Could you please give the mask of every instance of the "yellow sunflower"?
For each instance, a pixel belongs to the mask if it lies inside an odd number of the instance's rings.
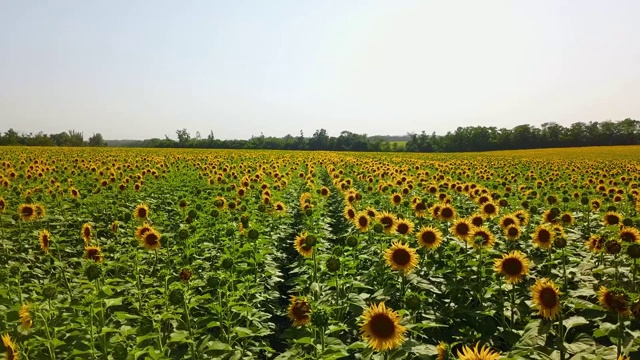
[[[297,327],[301,327],[311,322],[311,311],[310,306],[305,297],[300,297],[292,296],[290,300],[290,304],[288,308],[288,314],[289,318],[293,321],[293,325]]]
[[[479,343],[476,343],[474,350],[465,344],[462,348],[462,352],[457,351],[457,355],[459,360],[496,360],[500,358],[501,354],[483,345],[483,347],[479,350]]]
[[[416,251],[412,248],[400,242],[393,242],[390,248],[386,250],[385,254],[386,262],[390,266],[392,270],[396,270],[401,271],[406,274],[411,272],[418,264],[418,257]]]
[[[4,198],[0,196],[0,213],[3,213],[7,206],[7,204]]]
[[[145,233],[152,230],[153,229],[150,224],[146,223],[142,223],[144,224],[136,228],[135,234],[138,239],[142,240]]]
[[[466,241],[470,235],[474,227],[474,226],[469,220],[463,219],[457,219],[450,228],[450,232],[459,239],[463,241]]]
[[[544,278],[542,279],[538,279],[532,287],[532,298],[534,307],[538,309],[540,315],[547,319],[555,319],[560,311],[560,299],[559,301],[560,292],[558,288],[551,279]]]
[[[160,233],[156,230],[152,228],[151,228],[142,235],[141,242],[143,247],[150,250],[154,250],[160,247],[160,237],[161,237]]]
[[[495,238],[493,234],[485,227],[478,227],[473,229],[468,239],[468,243],[475,249],[483,247],[492,247],[495,243]]]
[[[549,227],[545,225],[539,225],[536,229],[532,239],[534,246],[538,247],[541,249],[546,249],[550,248],[553,244],[554,236],[555,238],[555,233],[554,229]]]
[[[519,225],[519,221],[514,215],[510,214],[506,215],[505,215],[499,220],[499,224],[502,229],[505,230],[509,227],[513,225]]]
[[[19,316],[21,324],[20,327],[25,330],[29,329],[33,326],[33,322],[31,310],[30,306],[27,304],[23,304],[20,309],[19,312]]]
[[[69,188],[69,195],[74,198],[78,198],[80,195],[79,191],[74,187],[70,187],[72,188]]]
[[[529,220],[529,213],[526,211],[521,209],[514,212],[513,215],[519,220],[520,224],[520,226],[525,226],[528,224]]]
[[[483,215],[487,218],[490,218],[496,216],[499,212],[499,206],[496,204],[490,201],[488,201],[481,206],[481,211]]]
[[[422,227],[416,236],[418,243],[422,246],[429,250],[433,250],[440,246],[443,238],[441,231],[433,227]]]
[[[367,232],[371,223],[370,219],[366,211],[365,211],[358,213],[353,221],[353,222],[360,232]]]
[[[285,214],[286,212],[286,207],[284,203],[279,201],[274,204],[274,209],[277,214]]]
[[[505,229],[504,232],[505,235],[509,240],[514,241],[518,239],[520,237],[521,233],[520,227],[515,225],[512,225]]]
[[[586,246],[591,252],[595,253],[600,252],[603,248],[606,241],[607,240],[600,235],[596,234],[592,234],[586,242]]]
[[[513,251],[508,254],[503,254],[501,259],[495,259],[494,268],[497,273],[504,275],[507,282],[510,283],[517,283],[521,281],[523,277],[529,273],[529,262],[525,254],[519,251]]]
[[[636,228],[632,227],[623,227],[620,231],[619,235],[621,240],[624,242],[629,243],[640,243],[640,233]]]
[[[93,233],[91,225],[88,223],[84,223],[86,224],[83,224],[81,231],[82,238],[84,239],[85,243],[89,243],[92,237],[92,233]]]
[[[30,204],[21,204],[18,209],[18,213],[20,217],[23,221],[30,221],[35,219],[36,217],[36,210],[34,205]]]
[[[100,247],[96,246],[86,246],[84,250],[85,252],[85,257],[89,260],[91,260],[95,262],[102,262],[103,260],[103,256]]]
[[[357,215],[357,213],[354,208],[350,206],[346,206],[343,212],[344,215],[348,220],[353,221]]]
[[[412,233],[414,229],[414,223],[407,219],[400,219],[402,220],[397,220],[395,225],[396,231],[396,233],[403,235],[407,235]]]
[[[386,212],[381,212],[383,213],[378,214],[377,219],[382,225],[383,227],[383,231],[386,233],[390,233],[395,232],[396,226],[396,216],[390,213]]]
[[[478,227],[482,227],[484,223],[484,215],[479,213],[472,215],[469,219],[469,220],[473,226]]]
[[[41,230],[39,234],[39,240],[42,251],[46,253],[49,253],[51,241],[51,236],[48,230]]]
[[[562,222],[565,226],[568,225],[572,225],[575,221],[575,220],[572,214],[568,212],[565,213],[560,216],[561,223]]]
[[[313,253],[313,247],[315,244],[315,238],[313,235],[309,235],[307,232],[303,232],[294,239],[294,245],[299,254],[305,257],[310,257]]]
[[[117,233],[119,228],[119,224],[118,220],[114,220],[111,224],[110,228],[113,233]]]
[[[425,203],[421,201],[418,201],[413,204],[413,208],[415,216],[421,218],[426,216],[427,212],[427,207]]]
[[[373,304],[362,313],[362,324],[360,328],[363,337],[371,348],[377,351],[384,351],[394,349],[403,343],[405,339],[404,336],[406,328],[400,324],[401,319],[397,313],[391,309],[386,307],[383,301],[380,305]]]
[[[619,213],[612,211],[608,211],[603,217],[603,223],[605,226],[616,225],[620,224],[622,221],[622,217]]]
[[[446,343],[442,342],[440,342],[437,346],[436,348],[437,354],[436,360],[447,360],[449,356],[449,347]]]
[[[629,310],[629,303],[626,295],[623,291],[619,290],[611,290],[604,286],[601,286],[598,292],[598,299],[601,306],[608,310],[617,312],[622,315],[628,314]]]
[[[393,193],[390,197],[390,199],[393,205],[400,205],[400,204],[402,201],[402,196],[398,193]]]
[[[331,193],[331,191],[325,186],[323,186],[320,190],[320,192],[321,196],[326,197],[328,197]]]
[[[34,205],[35,209],[36,218],[39,219],[45,218],[44,217],[46,213],[46,210],[44,206],[40,204],[36,204]]]
[[[8,334],[3,334],[1,337],[6,353],[6,359],[9,360],[15,360],[19,359],[19,354],[16,345]]]
[[[453,220],[456,216],[456,212],[452,205],[447,204],[445,204],[441,206],[439,214],[439,218],[442,220],[449,221]]]
[[[148,205],[144,204],[138,204],[134,210],[133,214],[135,218],[140,219],[147,219],[149,215],[149,209]]]

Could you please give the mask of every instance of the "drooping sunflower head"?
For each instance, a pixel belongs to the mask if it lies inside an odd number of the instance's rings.
[[[501,259],[496,259],[494,265],[494,270],[498,273],[505,276],[506,281],[509,283],[519,283],[529,272],[529,261],[523,253],[519,251],[513,251],[508,254],[503,254]]]
[[[392,270],[400,271],[406,274],[411,272],[418,264],[418,257],[416,251],[412,248],[400,242],[393,242],[390,248],[386,250],[385,254],[386,262],[390,266]]]
[[[35,219],[36,217],[36,210],[34,205],[30,204],[21,204],[18,209],[18,213],[20,217],[23,221],[30,221]]]
[[[103,256],[100,247],[96,246],[86,246],[85,249],[85,257],[89,260],[91,260],[95,262],[102,262],[103,260]]]
[[[555,231],[551,228],[545,225],[539,225],[536,229],[532,239],[535,246],[541,249],[548,249],[553,245],[553,241],[555,236]]]
[[[377,219],[383,227],[383,231],[386,233],[390,233],[395,232],[397,219],[396,221],[396,216],[390,213],[386,212],[379,213]]]
[[[416,201],[413,205],[414,214],[418,217],[425,217],[428,209],[426,204],[420,200]]]
[[[457,353],[459,360],[496,360],[500,358],[501,354],[483,345],[483,347],[479,349],[479,343],[476,343],[476,345],[473,349],[466,345],[462,346],[462,353],[459,349]]]
[[[368,343],[369,347],[377,351],[384,351],[394,349],[403,343],[405,339],[404,336],[406,328],[400,324],[401,320],[397,312],[385,306],[384,302],[377,305],[373,304],[365,310],[361,318],[362,322],[360,329],[363,337]]]
[[[7,208],[7,204],[4,198],[0,196],[0,213],[5,212],[3,211]]]
[[[534,307],[538,309],[540,315],[547,319],[555,319],[560,311],[560,299],[559,301],[560,292],[558,288],[551,279],[544,278],[542,279],[537,279],[535,284],[532,287],[532,298]]]
[[[307,232],[303,232],[297,236],[294,240],[294,246],[300,255],[306,257],[310,257],[313,253],[313,248],[315,244],[315,236],[311,235],[310,236]]]
[[[289,318],[293,321],[293,325],[297,327],[301,327],[311,322],[311,308],[305,297],[301,297],[291,296],[290,303],[288,309],[288,314]]]
[[[407,219],[402,219],[397,221],[396,222],[395,226],[396,230],[396,234],[397,233],[401,235],[407,235],[412,233],[414,229],[414,223]]]
[[[42,251],[46,253],[49,253],[51,242],[51,235],[48,230],[41,230],[39,234],[39,240]]]
[[[30,305],[27,304],[23,304],[20,309],[19,312],[19,316],[21,324],[20,327],[24,330],[30,329],[33,325],[32,309],[31,309]]]
[[[605,286],[601,286],[598,292],[598,299],[601,306],[608,310],[616,312],[622,315],[624,315],[628,313],[630,309],[629,306],[629,301],[628,297],[624,291],[620,289],[609,289]]]
[[[81,231],[82,238],[84,239],[85,243],[89,243],[92,237],[92,233],[93,233],[91,225],[88,223],[84,223],[86,224],[83,224]]]
[[[623,227],[620,231],[619,235],[621,240],[624,242],[629,243],[640,243],[640,233],[636,228],[632,227]]]
[[[481,211],[484,216],[488,218],[490,218],[496,216],[499,212],[499,206],[496,204],[490,201],[488,201],[481,206]]]
[[[110,227],[110,229],[113,233],[117,233],[119,228],[119,224],[118,220],[114,220],[111,224]]]
[[[471,233],[467,241],[474,249],[476,249],[488,247],[492,247],[495,243],[495,236],[485,227],[475,227]]]
[[[418,243],[422,246],[429,250],[433,250],[440,246],[443,238],[441,231],[433,227],[422,227],[416,236]]]
[[[465,242],[469,237],[473,230],[474,226],[469,220],[463,219],[462,218],[455,221],[451,227],[450,232],[459,239]]]
[[[149,214],[149,208],[147,204],[138,204],[134,210],[133,214],[136,219],[141,219],[143,220],[148,218]]]
[[[437,346],[436,348],[437,354],[436,360],[447,360],[449,357],[450,349],[448,345],[444,342],[440,342]]]
[[[615,225],[619,225],[622,221],[622,217],[619,213],[612,211],[608,211],[603,217],[603,224],[606,226]]]
[[[141,242],[142,246],[149,250],[154,250],[159,248],[160,246],[160,240],[161,236],[159,232],[155,229],[151,228],[142,235]]]
[[[17,360],[19,357],[18,349],[16,345],[8,334],[3,334],[1,337],[6,353],[6,359],[9,360]]]

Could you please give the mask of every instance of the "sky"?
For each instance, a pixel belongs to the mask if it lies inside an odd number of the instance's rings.
[[[170,1],[0,0],[0,131],[57,133],[73,129],[84,133],[85,139],[97,132],[107,139],[176,138],[176,130],[186,128],[193,137],[198,130],[203,138],[211,132],[219,139],[245,139],[255,136],[311,135],[322,127],[333,137],[343,130],[371,135],[402,135],[412,131],[443,134],[460,126],[490,126],[509,128],[519,125],[555,122],[567,126],[574,122],[640,119],[640,28],[637,24],[640,0],[440,1],[430,0],[268,1]]]

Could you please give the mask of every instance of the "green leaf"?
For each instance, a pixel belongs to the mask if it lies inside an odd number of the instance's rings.
[[[122,301],[123,299],[121,296],[120,298],[116,298],[104,299],[106,309],[112,306],[117,306],[122,305]]]
[[[580,316],[574,316],[572,317],[567,319],[563,321],[563,325],[567,328],[567,331],[572,328],[577,326],[589,324],[589,322],[584,318]]]

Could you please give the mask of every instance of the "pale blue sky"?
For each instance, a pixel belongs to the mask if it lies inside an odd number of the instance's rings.
[[[74,129],[88,136],[99,131],[107,139],[136,139],[169,136],[175,138],[175,130],[183,127],[206,136],[212,129],[217,138],[245,138],[262,133],[268,136],[298,135],[301,129],[308,137],[315,129],[326,128],[331,136],[345,130],[372,135],[427,131],[443,134],[459,126],[482,125],[510,128],[523,123],[538,125],[552,120],[564,125],[577,121],[619,120],[628,117],[640,119],[640,1],[426,1],[132,1],[0,0],[0,132],[11,127],[19,131],[54,133]]]

